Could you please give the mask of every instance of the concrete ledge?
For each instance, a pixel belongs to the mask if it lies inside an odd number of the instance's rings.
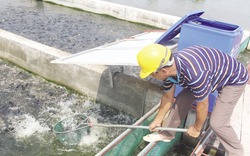
[[[50,47],[2,30],[0,30],[0,57],[9,61],[25,69],[41,76],[51,81],[61,84],[88,96],[101,103],[123,111],[135,117],[140,117],[158,103],[157,97],[161,96],[161,89],[148,82],[122,73],[118,73],[114,75],[114,88],[110,86],[108,67],[104,66],[88,65],[74,65],[52,64],[49,62],[51,61],[71,54],[69,54],[60,50]],[[156,95],[156,97],[151,98],[152,95]]]
[[[45,2],[49,2],[69,7],[80,9],[86,11],[95,13],[99,14],[103,14],[115,17],[116,18],[133,22],[145,24],[156,27],[160,28],[167,29],[170,27],[179,20],[179,17],[164,14],[146,10],[141,9],[123,5],[108,2],[100,0],[44,0]]]

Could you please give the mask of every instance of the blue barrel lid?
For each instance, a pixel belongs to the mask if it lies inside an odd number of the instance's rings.
[[[190,21],[200,17],[204,12],[205,11],[193,11],[195,12],[191,12],[183,17],[177,22],[172,26],[158,39],[157,39],[155,43],[164,45],[165,44],[172,39],[177,35],[180,33],[181,28],[184,23],[188,23]]]

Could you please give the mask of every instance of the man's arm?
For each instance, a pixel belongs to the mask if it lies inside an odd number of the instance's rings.
[[[161,127],[162,122],[166,114],[169,110],[172,104],[174,99],[175,86],[174,84],[170,91],[164,93],[162,96],[160,105],[159,110],[155,118],[154,117],[154,121],[149,125],[149,130],[151,131],[155,131],[153,130],[157,127]]]
[[[190,136],[195,137],[195,138],[199,136],[204,123],[207,117],[208,111],[208,107],[209,103],[208,98],[207,96],[203,101],[197,102],[196,113],[196,118],[195,123],[191,126],[189,128],[187,132]]]

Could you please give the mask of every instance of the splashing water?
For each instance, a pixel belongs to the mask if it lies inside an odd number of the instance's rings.
[[[98,141],[100,137],[100,135],[104,134],[102,133],[103,129],[102,128],[96,129],[98,128],[92,128],[89,134],[82,137],[81,141],[80,141],[79,145],[83,146],[87,146],[85,145],[89,146],[97,142],[98,142]],[[104,137],[103,135],[102,137]]]
[[[20,138],[22,138],[29,137],[35,133],[46,133],[50,131],[50,128],[46,125],[42,126],[39,121],[38,121],[33,117],[29,115],[25,114],[17,119],[17,117],[13,123],[13,125],[15,128],[15,137]]]

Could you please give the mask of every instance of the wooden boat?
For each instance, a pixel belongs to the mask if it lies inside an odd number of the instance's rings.
[[[141,129],[127,129],[113,141],[109,144],[102,150],[98,153],[97,152],[96,156],[114,156],[118,155],[123,156],[128,156],[137,155],[137,152],[139,156],[150,155],[155,155],[159,156],[164,155],[173,148],[176,144],[180,142],[181,136],[181,132],[177,133],[174,139],[169,142],[161,142],[151,143],[147,144],[143,150],[142,151],[138,151],[139,146],[145,144],[143,137],[144,136],[150,133],[149,130]],[[158,104],[146,114],[135,123],[134,125],[142,125],[146,126],[150,124],[153,120],[156,114],[159,107],[159,104]]]

